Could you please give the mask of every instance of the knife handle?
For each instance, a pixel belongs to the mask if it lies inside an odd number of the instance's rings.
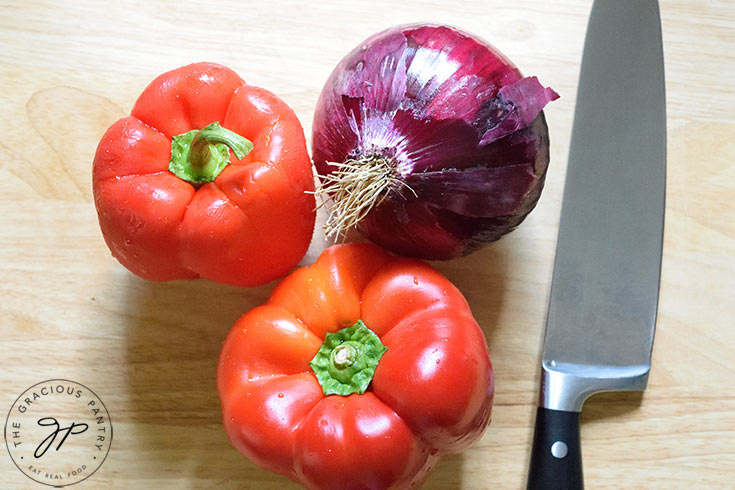
[[[582,462],[580,443],[580,413],[555,410],[539,407],[537,411],[527,486],[527,490],[583,490]]]

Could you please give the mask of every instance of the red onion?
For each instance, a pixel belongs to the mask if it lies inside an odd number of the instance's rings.
[[[354,225],[370,240],[395,253],[428,259],[448,259],[467,254],[513,230],[533,208],[540,196],[549,159],[547,126],[542,110],[547,103],[559,97],[552,89],[543,87],[534,76],[525,78],[510,61],[486,42],[451,27],[431,25],[396,26],[371,37],[348,54],[332,72],[320,96],[314,118],[312,148],[315,165],[323,181],[322,192],[333,198],[326,227],[328,235],[343,233]]]

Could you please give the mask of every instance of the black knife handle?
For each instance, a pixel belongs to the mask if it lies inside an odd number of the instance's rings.
[[[580,413],[555,410],[539,407],[537,411],[527,486],[527,490],[583,490],[582,462],[580,443]]]

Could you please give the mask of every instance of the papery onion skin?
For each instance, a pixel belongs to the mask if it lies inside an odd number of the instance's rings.
[[[371,37],[350,52],[335,68],[321,92],[313,123],[312,148],[314,164],[322,177],[333,173],[339,163],[373,155],[390,160],[402,185],[392,187],[385,199],[361,220],[357,227],[370,240],[395,253],[431,260],[445,260],[465,255],[515,229],[535,206],[541,193],[549,160],[548,129],[541,108],[559,96],[553,90],[543,87],[535,77],[523,78],[519,70],[493,47],[478,38],[448,26],[413,24],[393,27]]]

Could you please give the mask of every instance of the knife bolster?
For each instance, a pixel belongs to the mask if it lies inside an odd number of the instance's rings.
[[[645,389],[651,365],[629,366],[597,366],[555,362],[543,360],[542,365],[540,399],[539,405],[548,409],[570,412],[581,412],[584,401],[591,395],[599,392],[610,391],[641,391]]]

